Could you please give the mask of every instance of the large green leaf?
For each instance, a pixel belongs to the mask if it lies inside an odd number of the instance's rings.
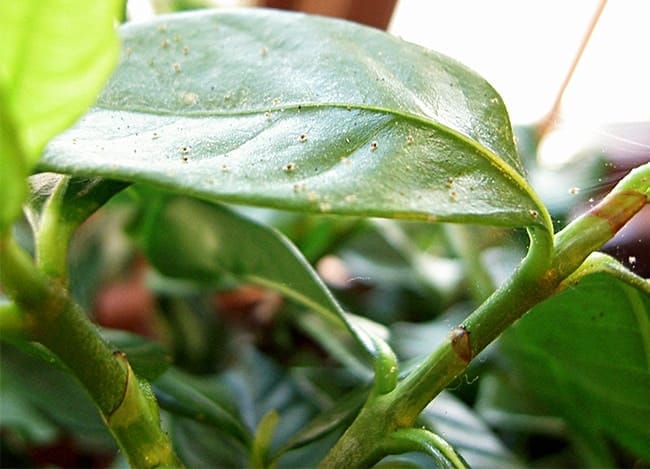
[[[500,345],[512,362],[512,373],[525,393],[545,404],[550,411],[564,417],[577,430],[596,442],[604,436],[611,437],[643,458],[650,459],[650,398],[650,281],[641,279],[612,261],[605,260],[593,263],[573,278],[563,292],[537,306],[503,335]]]
[[[311,211],[523,226],[548,223],[545,210],[526,181],[513,142],[509,120],[500,96],[481,78],[453,60],[369,28],[336,20],[263,10],[240,10],[223,12],[202,11],[162,17],[148,23],[123,27],[124,51],[122,63],[93,110],[76,127],[49,146],[40,169],[90,176],[94,175],[153,183],[171,190],[208,199]]]
[[[119,51],[118,42],[113,23],[119,11],[120,0],[96,2],[61,0],[22,0],[17,2],[10,1],[0,2],[0,30],[3,36],[0,42],[0,167],[0,228],[7,226],[19,216],[21,204],[27,195],[27,187],[24,180],[49,140],[70,125],[92,104],[117,60]]]
[[[260,285],[281,293],[316,312],[325,321],[325,327],[333,330],[350,332],[362,347],[378,360],[374,366],[390,369],[395,365],[392,353],[382,341],[359,329],[358,325],[362,320],[347,315],[316,273],[290,241],[276,231],[255,222],[227,208],[184,197],[163,197],[149,202],[152,207],[142,230],[147,254],[153,264],[159,271],[168,276],[203,281],[213,281],[224,274],[233,275],[240,280]],[[360,364],[354,348],[334,334],[329,334],[338,347],[336,356],[352,367],[364,369],[364,365]],[[356,353],[362,349],[357,346]]]
[[[0,106],[2,113],[12,116],[20,142],[31,165],[38,158],[46,142],[70,125],[92,104],[117,60],[119,49],[113,23],[119,14],[121,2],[117,0],[98,2],[59,0],[23,0],[19,2],[2,2],[0,9],[0,29],[4,33],[0,47],[0,88],[2,99]]]

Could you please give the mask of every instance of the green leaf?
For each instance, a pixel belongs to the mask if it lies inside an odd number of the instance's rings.
[[[344,423],[351,421],[358,412],[367,398],[369,390],[365,388],[360,388],[345,395],[341,398],[330,408],[319,414],[289,440],[278,452],[280,454],[306,445],[331,433],[335,430],[343,426]]]
[[[280,417],[276,410],[272,409],[261,419],[255,434],[250,457],[250,466],[254,468],[263,468],[267,466],[269,449],[272,441],[274,431],[280,418]]]
[[[44,347],[27,343],[19,344],[20,348],[2,341],[0,357],[0,394],[2,398],[0,405],[2,423],[37,439],[53,437],[51,433],[58,429],[74,435],[78,439],[92,444],[96,449],[103,448],[114,452],[115,444],[96,410],[96,406],[75,377]],[[8,409],[10,404],[20,406],[5,415],[5,405]],[[26,418],[31,419],[32,412],[41,417],[34,421],[22,420]],[[42,423],[49,423],[44,428]]]
[[[545,405],[550,411],[564,417],[575,430],[597,437],[608,436],[643,458],[650,459],[650,428],[647,423],[650,418],[650,281],[639,278],[609,258],[600,256],[590,258],[584,267],[566,283],[562,292],[537,306],[503,336],[500,345],[513,364],[512,371],[523,391]]]
[[[0,43],[0,168],[0,232],[20,216],[20,207],[27,195],[26,177],[40,156],[45,145],[50,139],[71,125],[95,100],[117,59],[119,48],[113,22],[119,10],[120,1],[88,2],[84,0],[25,0],[17,2],[0,2],[0,29],[3,33],[3,39]]]
[[[208,199],[298,210],[515,226],[551,225],[545,210],[526,181],[514,146],[511,125],[501,98],[482,78],[453,60],[378,31],[348,22],[266,10],[240,10],[225,12],[198,12],[162,17],[145,24],[128,25],[123,28],[124,48],[123,61],[91,113],[74,129],[49,146],[40,169],[154,183],[169,190]]]
[[[171,369],[162,375],[153,383],[157,398],[162,408],[180,416],[186,417],[214,428],[232,437],[244,447],[250,444],[251,436],[238,416],[232,414],[229,402],[223,402],[228,399],[213,392],[209,395],[196,385],[193,378],[175,369]]]
[[[37,232],[43,228],[43,224],[56,224],[60,230],[70,231],[75,229],[116,194],[128,186],[128,183],[100,178],[79,178],[50,173],[40,173],[29,178],[29,184],[32,195],[26,208],[27,214],[33,229]],[[45,214],[46,220],[42,219]]]
[[[50,173],[43,173],[32,176],[29,181],[32,196],[25,211],[34,233],[39,266],[46,274],[65,278],[67,267],[67,244],[78,226],[116,194],[129,185],[125,182],[109,180],[101,178],[79,178]]]
[[[147,223],[146,251],[153,265],[165,275],[206,281],[213,280],[226,273],[236,276],[240,280],[257,284],[279,292],[318,313],[330,327],[349,330],[363,348],[377,359],[375,364],[378,375],[388,369],[395,376],[396,371],[393,354],[382,341],[374,338],[354,325],[359,322],[346,314],[313,269],[291,243],[277,231],[258,224],[222,206],[214,205],[188,198],[163,198]],[[355,355],[349,351],[338,356],[348,356],[350,362],[356,363]],[[345,351],[346,345],[340,344]]]
[[[23,150],[16,136],[16,131],[10,118],[0,105],[0,165],[1,169],[0,174],[0,216],[0,233],[14,221],[20,214],[22,204],[28,193],[25,177],[28,171]],[[4,94],[0,91],[0,102],[4,101]]]
[[[117,0],[98,2],[59,0],[25,0],[18,2],[2,2],[0,9],[0,28],[3,32],[3,40],[0,46],[0,88],[3,97],[1,105],[2,114],[11,116],[16,128],[19,142],[24,149],[27,166],[32,166],[39,157],[44,146],[54,136],[69,126],[93,103],[116,62],[119,52],[117,35],[114,30],[114,21],[119,15],[121,2]]]

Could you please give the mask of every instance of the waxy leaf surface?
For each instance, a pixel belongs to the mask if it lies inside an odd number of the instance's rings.
[[[153,183],[168,190],[206,199],[307,211],[517,226],[548,224],[545,210],[525,180],[515,147],[507,113],[499,95],[479,76],[453,60],[370,28],[336,20],[256,9],[220,12],[206,11],[178,14],[122,28],[124,58],[93,110],[77,126],[50,145],[40,167],[44,170]]]

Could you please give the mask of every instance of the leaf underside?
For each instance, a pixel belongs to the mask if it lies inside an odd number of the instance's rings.
[[[158,18],[153,22],[123,26],[123,60],[95,107],[76,127],[50,144],[38,169],[88,176],[100,176],[155,184],[172,191],[206,199],[306,211],[517,226],[544,224],[543,207],[524,178],[522,167],[516,152],[508,116],[500,97],[484,80],[455,61],[373,29],[338,20],[258,9],[193,12]]]
[[[558,413],[579,429],[608,435],[643,458],[650,458],[650,428],[647,423],[650,417],[650,284],[628,272],[625,279],[607,272],[594,272],[586,275],[578,282],[558,295],[538,305],[503,336],[500,342],[501,347],[511,360],[513,373],[524,388],[523,392],[547,405],[549,410]]]

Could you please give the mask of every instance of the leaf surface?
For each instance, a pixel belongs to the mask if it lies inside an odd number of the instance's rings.
[[[600,264],[600,269],[590,265],[580,277],[576,276],[563,292],[537,306],[503,335],[500,345],[513,364],[513,371],[524,391],[546,405],[549,410],[563,417],[579,431],[584,430],[596,435],[607,435],[643,458],[649,459],[650,426],[646,425],[650,417],[650,283],[619,266],[609,262]]]
[[[152,22],[123,27],[124,51],[122,63],[94,108],[75,129],[50,144],[40,169],[153,183],[173,191],[207,199],[308,211],[520,226],[548,223],[544,209],[525,179],[516,151],[508,116],[499,95],[479,76],[453,60],[375,30],[343,21],[256,9],[221,12],[202,11],[162,17]]]
[[[314,270],[290,241],[276,231],[253,221],[223,206],[213,205],[189,197],[163,197],[158,203],[152,202],[151,216],[145,224],[146,252],[153,265],[163,274],[173,277],[212,282],[226,273],[242,281],[253,283],[278,292],[316,312],[329,328],[346,333],[347,337],[356,339],[356,346],[339,341],[339,359],[348,365],[363,370],[365,365],[359,362],[358,353],[363,350],[373,356],[376,373],[395,374],[395,358],[388,346],[380,339],[359,328],[362,319],[356,319],[345,312]],[[333,340],[338,341],[336,334],[327,334]]]
[[[0,11],[0,28],[3,32],[3,40],[0,46],[0,88],[3,101],[1,106],[2,112],[12,116],[20,142],[30,163],[34,163],[48,140],[73,123],[95,100],[107,76],[117,61],[119,50],[113,23],[119,12],[120,1],[93,2],[62,0],[47,1],[35,0],[26,0],[18,2],[3,2]]]
[[[120,1],[88,2],[81,0],[25,0],[17,2],[1,2],[0,7],[0,26],[3,36],[0,46],[0,176],[0,228],[7,226],[19,216],[21,204],[27,195],[27,187],[24,180],[40,156],[45,145],[50,139],[69,126],[93,103],[118,58],[119,48],[113,24],[119,8]]]

